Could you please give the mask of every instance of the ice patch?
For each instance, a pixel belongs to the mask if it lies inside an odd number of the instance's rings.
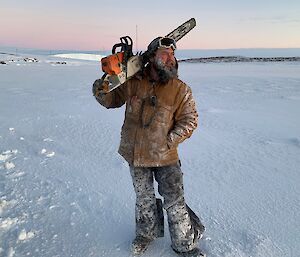
[[[42,140],[45,142],[53,142],[54,140],[50,138],[46,138]]]
[[[24,137],[20,137],[20,140],[23,141],[26,139]]]
[[[20,233],[18,237],[18,240],[21,241],[29,240],[33,238],[34,238],[35,234],[36,233],[32,231],[26,232],[26,231],[24,228]]]
[[[15,164],[11,162],[5,162],[4,166],[5,168],[5,169],[9,170],[15,168]]]
[[[4,199],[0,199],[0,214],[1,216],[5,209],[6,209],[10,207],[11,207],[16,204],[16,201],[14,200],[8,201]]]
[[[46,154],[47,150],[45,149],[43,149],[39,152],[42,154]]]
[[[7,177],[11,178],[9,179],[13,179],[21,177],[25,175],[25,172],[19,171],[19,172],[11,174]]]
[[[0,154],[0,162],[4,162],[8,160],[13,154],[17,154],[18,150],[7,150],[9,151],[5,151]]]
[[[1,216],[5,208],[7,208],[8,204],[9,203],[5,200],[1,200],[0,198],[0,214]]]
[[[48,153],[47,152],[46,157],[50,158],[54,156],[56,154],[54,153],[56,152],[52,151]]]
[[[8,158],[12,155],[0,154],[0,162],[4,162],[8,159],[10,159]]]
[[[59,208],[59,206],[55,205],[53,205],[49,207],[49,210],[56,209],[54,208]]]
[[[8,253],[7,257],[13,257],[15,253],[14,249],[11,247],[8,252]]]
[[[105,56],[93,54],[76,53],[70,53],[68,54],[62,54],[52,55],[55,57],[70,59],[84,60],[93,61],[99,61]]]
[[[10,227],[11,227],[16,224],[17,224],[18,220],[18,218],[8,218],[4,220],[1,220],[0,223],[0,229],[10,229]]]
[[[16,149],[12,150],[8,150],[1,153],[5,155],[13,154],[17,154],[18,152],[18,150]]]
[[[39,152],[43,155],[44,155],[49,158],[53,157],[55,154],[55,152],[53,151],[49,151],[45,149],[43,149]]]
[[[11,155],[16,155],[18,152],[19,151],[15,149],[13,150],[9,150],[5,151],[0,154],[0,162],[5,162],[11,157],[13,156]],[[5,168],[7,168],[6,165],[8,165],[9,168],[10,165],[9,164],[5,164],[5,166],[4,164]]]

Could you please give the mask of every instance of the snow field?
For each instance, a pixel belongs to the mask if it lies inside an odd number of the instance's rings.
[[[107,110],[96,103],[91,92],[91,86],[94,80],[102,75],[98,63],[79,61],[63,64],[52,64],[49,59],[38,58],[40,62],[4,65],[0,69],[0,256],[130,256],[129,247],[134,235],[134,204],[135,198],[127,165],[117,153],[124,109]],[[243,256],[248,257],[299,256],[300,248],[298,219],[300,211],[299,203],[300,125],[299,115],[300,105],[300,63],[262,64],[180,64],[180,77],[191,86],[197,103],[200,124],[193,136],[179,147],[184,177],[186,201],[202,218],[207,230],[200,245],[210,257]],[[170,241],[166,226],[165,237],[154,242],[144,256],[176,256],[170,248]]]

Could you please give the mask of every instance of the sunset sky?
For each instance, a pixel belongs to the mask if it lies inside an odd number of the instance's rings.
[[[0,46],[6,46],[47,49],[86,50],[109,50],[113,44],[119,42],[119,37],[127,35],[131,36],[136,44],[136,26],[138,33],[137,48],[143,50],[152,39],[158,36],[163,36],[185,21],[192,17],[196,18],[197,27],[177,45],[182,49],[217,49],[240,48],[300,48],[300,0],[175,0],[171,1],[165,0],[154,0],[150,1],[136,0],[121,1],[117,0],[45,0],[41,1],[35,0],[0,0]]]

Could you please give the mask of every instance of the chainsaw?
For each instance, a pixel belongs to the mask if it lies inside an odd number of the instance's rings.
[[[143,61],[143,55],[147,53],[147,51],[142,54],[138,53],[134,56],[132,49],[133,41],[129,36],[125,36],[120,38],[121,42],[114,45],[112,49],[112,55],[102,58],[101,61],[102,70],[104,74],[101,79],[108,84],[108,92],[113,90],[125,82],[132,77],[138,72],[142,69]],[[194,18],[192,18],[184,23],[168,34],[165,37],[174,39],[176,41],[180,40],[184,36],[191,30],[196,26],[196,22]]]
[[[119,38],[121,42],[114,45],[112,49],[112,55],[110,55],[101,59],[102,70],[104,73],[102,79],[109,82],[109,91],[111,91],[123,83],[135,74],[141,69],[141,60],[140,55],[133,55],[132,48],[132,39],[128,36]],[[117,53],[116,50],[120,50]]]

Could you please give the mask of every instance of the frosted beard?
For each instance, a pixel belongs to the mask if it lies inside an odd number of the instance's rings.
[[[176,63],[167,65],[165,63],[164,64],[160,58],[156,59],[155,59],[153,63],[153,67],[157,73],[158,77],[158,82],[162,84],[167,84],[170,79],[177,78],[178,76],[178,70],[177,61]]]

